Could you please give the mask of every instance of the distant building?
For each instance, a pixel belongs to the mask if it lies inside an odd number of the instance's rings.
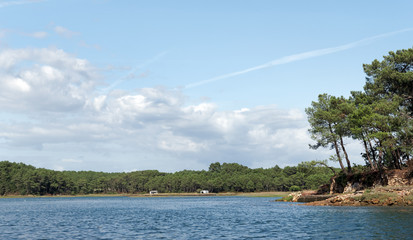
[[[157,190],[153,190],[149,192],[150,195],[157,194],[158,194],[158,191]]]
[[[201,190],[200,193],[203,194],[208,194],[209,192],[209,190]]]

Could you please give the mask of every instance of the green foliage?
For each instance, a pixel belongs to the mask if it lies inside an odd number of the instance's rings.
[[[328,183],[333,174],[329,168],[317,164],[320,162],[303,162],[297,166],[281,168],[277,166],[267,169],[251,169],[236,163],[212,163],[208,171],[194,171],[186,170],[173,173],[164,173],[154,170],[138,171],[127,173],[110,173],[86,171],[77,172],[73,171],[56,171],[35,168],[21,163],[14,163],[3,161],[0,165],[0,195],[16,194],[25,195],[61,195],[81,194],[140,193],[155,190],[162,192],[197,192],[201,189],[207,189],[211,192],[226,192],[230,191],[239,192],[274,191],[289,191],[293,185],[295,189],[315,189],[321,185]]]
[[[284,198],[280,199],[280,201],[291,202],[292,202],[293,198],[293,196],[285,196],[287,197],[282,197]]]
[[[343,156],[347,163],[348,172],[351,173],[351,164],[345,149],[344,138],[351,138],[361,141],[364,151],[361,155],[366,159],[366,164],[370,169],[380,171],[386,168],[404,168],[412,162],[413,152],[413,49],[390,52],[388,56],[384,56],[382,61],[375,60],[370,64],[362,65],[367,76],[364,91],[353,91],[350,98],[336,97],[325,94],[320,94],[317,101],[312,103],[306,110],[311,128],[309,130],[316,143],[309,146],[314,149],[321,147],[330,147],[335,150],[335,157],[344,171],[344,166],[342,162]]]
[[[335,149],[337,159],[340,164],[341,169],[344,170],[344,167],[341,156],[342,151],[344,155],[347,163],[347,168],[348,172],[351,172],[351,166],[345,147],[343,140],[344,137],[350,136],[347,117],[351,111],[351,107],[348,101],[342,97],[338,98],[327,94],[319,94],[317,102],[312,102],[312,106],[306,109],[306,111],[311,128],[309,129],[312,139],[316,141],[316,144],[309,146],[313,149],[317,149],[320,147],[330,147],[331,149]]]
[[[294,185],[290,187],[289,190],[290,191],[294,191],[292,192],[296,191],[300,191],[302,189],[298,186]]]

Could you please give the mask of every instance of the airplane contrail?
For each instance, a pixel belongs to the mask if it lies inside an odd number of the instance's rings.
[[[168,53],[168,51],[165,51],[158,54],[152,58],[137,66],[131,70],[124,76],[118,79],[107,87],[103,89],[100,90],[100,92],[107,92],[115,87],[120,84],[127,80],[127,78],[139,69],[141,69],[157,61],[162,58],[162,57]]]
[[[374,40],[379,39],[406,32],[412,31],[413,28],[409,28],[391,32],[377,35],[346,44],[335,47],[320,49],[301,53],[287,56],[268,62],[264,64],[249,68],[243,70],[222,75],[205,80],[189,84],[184,87],[184,89],[188,89],[200,86],[206,84],[225,79],[244,74],[254,71],[275,66],[302,60],[307,59],[339,52],[357,47],[370,42]]]

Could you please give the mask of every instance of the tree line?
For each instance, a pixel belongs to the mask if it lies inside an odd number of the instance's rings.
[[[147,193],[151,190],[156,190],[167,193],[172,192],[199,192],[202,188],[214,192],[244,192],[267,191],[283,191],[307,189],[316,189],[321,185],[328,183],[333,174],[330,169],[315,161],[301,163],[296,166],[281,168],[277,166],[266,169],[260,168],[254,169],[235,163],[212,163],[207,170],[196,171],[190,170],[185,170],[173,173],[166,173],[155,170],[136,171],[127,173],[111,173],[87,171],[57,171],[34,167],[26,164],[4,161],[0,163],[0,195],[61,195],[113,193],[126,194]]]
[[[317,101],[312,102],[311,106],[305,110],[311,127],[309,131],[316,143],[310,146],[310,148],[328,147],[334,151],[333,158],[338,161],[342,170],[347,173],[352,173],[351,162],[346,147],[346,141],[353,139],[359,141],[364,150],[361,154],[371,171],[382,171],[386,169],[401,169],[409,166],[413,167],[413,71],[413,48],[405,50],[392,51],[381,61],[375,60],[370,64],[362,65],[367,76],[363,91],[352,91],[350,98],[332,96],[328,94],[320,94]]]

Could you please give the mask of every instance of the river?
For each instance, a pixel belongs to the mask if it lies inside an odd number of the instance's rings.
[[[72,197],[0,199],[0,239],[355,239],[413,239],[413,208],[391,207],[345,207],[305,206],[294,203],[273,202],[274,198],[254,197],[154,197],[140,198],[128,197]]]

